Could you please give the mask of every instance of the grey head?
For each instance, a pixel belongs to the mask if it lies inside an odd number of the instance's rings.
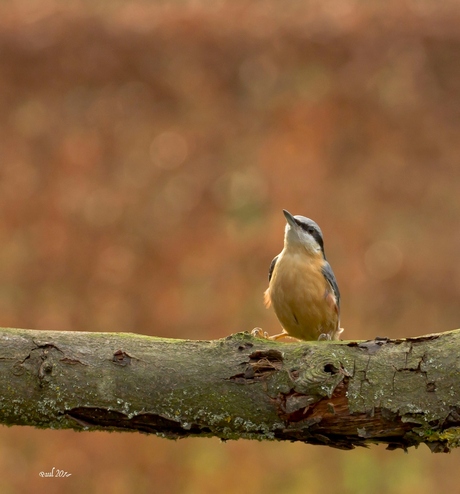
[[[283,210],[287,223],[285,231],[285,243],[289,245],[292,244],[300,244],[310,251],[321,251],[323,255],[324,259],[326,259],[324,251],[324,244],[322,232],[320,228],[316,222],[309,218],[299,215],[294,216],[286,210]]]

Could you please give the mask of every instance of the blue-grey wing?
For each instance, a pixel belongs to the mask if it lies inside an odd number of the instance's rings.
[[[273,272],[275,265],[278,259],[279,255],[272,260],[272,261],[269,268],[268,278],[269,282],[270,282]]]
[[[322,271],[324,276],[330,285],[334,293],[336,299],[337,307],[340,311],[340,294],[337,282],[334,274],[330,265],[326,260],[325,262]]]

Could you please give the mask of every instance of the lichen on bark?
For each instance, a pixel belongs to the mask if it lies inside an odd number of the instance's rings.
[[[216,341],[173,340],[132,334],[40,331],[17,329],[0,329],[0,368],[3,378],[0,383],[0,422],[7,425],[29,425],[56,429],[138,431],[173,438],[192,436],[215,436],[225,439],[289,440],[348,449],[373,443],[386,443],[391,450],[425,443],[434,451],[447,451],[459,445],[460,411],[460,384],[458,380],[460,330],[416,338],[357,341],[284,343],[255,338],[247,333],[239,333]]]

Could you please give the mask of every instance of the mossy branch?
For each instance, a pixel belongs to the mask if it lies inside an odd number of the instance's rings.
[[[298,441],[347,449],[372,443],[386,443],[391,450],[425,443],[435,452],[448,451],[460,443],[460,375],[459,371],[460,330],[414,338],[363,341],[283,343],[254,338],[247,333],[239,333],[220,340],[202,341],[164,339],[124,333],[63,332],[14,329],[0,329],[1,408],[0,423],[7,425],[26,425],[55,429],[137,431],[173,438],[192,436]]]

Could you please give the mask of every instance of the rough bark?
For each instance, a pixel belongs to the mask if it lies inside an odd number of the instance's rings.
[[[208,341],[174,340],[122,333],[61,332],[16,329],[0,329],[1,348],[0,353],[0,423],[8,425],[27,425],[56,429],[138,431],[173,438],[192,436],[300,441],[348,449],[373,443],[388,443],[390,450],[426,443],[434,452],[447,451],[459,444],[460,430],[460,330],[414,338],[361,341],[286,343],[254,338],[247,333],[239,333],[220,340]]]

